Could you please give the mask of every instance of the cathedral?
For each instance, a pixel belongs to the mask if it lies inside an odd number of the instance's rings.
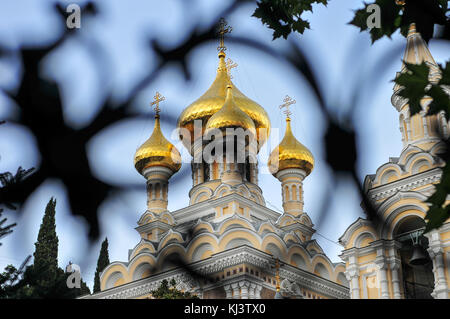
[[[165,98],[157,92],[152,103],[155,107],[155,124],[150,138],[137,149],[134,160],[135,169],[145,178],[147,187],[147,209],[136,223],[140,240],[128,253],[128,260],[111,262],[101,274],[101,291],[81,298],[152,298],[151,292],[159,287],[163,280],[175,280],[177,289],[194,294],[203,299],[267,299],[288,298],[292,299],[405,298],[448,298],[450,281],[450,223],[423,235],[426,199],[433,191],[433,184],[439,182],[443,164],[437,155],[442,148],[439,133],[448,137],[448,126],[443,114],[427,116],[423,113],[410,117],[407,102],[397,95],[399,87],[395,86],[391,104],[398,110],[404,148],[398,158],[392,158],[364,180],[364,189],[385,222],[381,228],[362,218],[351,224],[339,240],[344,249],[341,255],[343,262],[333,264],[314,238],[314,226],[304,207],[303,183],[314,168],[314,156],[292,133],[289,106],[296,101],[285,97],[286,120],[284,136],[278,146],[272,150],[267,165],[282,196],[283,214],[267,208],[262,190],[258,185],[258,153],[270,134],[271,126],[268,114],[263,107],[243,94],[231,80],[230,70],[232,62],[226,58],[223,36],[227,31],[222,24],[216,77],[204,94],[184,109],[177,122],[181,140],[191,155],[192,187],[186,191],[190,199],[188,206],[174,211],[167,211],[169,180],[181,167],[181,153],[163,136],[160,125],[160,104]],[[427,62],[431,69],[430,82],[440,77],[439,70],[424,41],[412,24],[408,35],[404,60],[410,63]],[[423,100],[424,106],[431,101]]]

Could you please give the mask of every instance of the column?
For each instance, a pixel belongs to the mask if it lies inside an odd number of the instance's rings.
[[[376,265],[378,268],[378,281],[380,285],[381,291],[381,299],[389,299],[389,292],[387,274],[387,264],[385,254],[385,248],[384,241],[379,241],[372,243],[372,245],[375,249],[376,247],[377,256],[374,261]]]
[[[408,117],[409,118],[405,118],[405,119],[407,130],[406,142],[407,142],[412,138],[410,120],[412,120]]]
[[[380,266],[379,267],[379,276],[380,274],[379,280],[381,288],[381,299],[389,299],[388,281],[387,278],[386,265],[384,264]]]
[[[232,290],[231,285],[227,284],[229,285],[225,285],[224,288],[226,295],[226,299],[232,299]]]
[[[262,285],[258,284],[256,284],[255,293],[255,299],[261,299],[261,295]]]
[[[429,251],[431,257],[433,262],[433,267],[435,279],[435,288],[433,292],[435,299],[448,299],[448,288],[446,280],[443,253],[442,248],[436,249]]]
[[[359,275],[359,273],[358,266],[354,265],[353,266],[349,266],[349,267],[345,272],[346,277],[350,284],[350,295],[351,299],[360,299]]]
[[[231,285],[233,292],[233,299],[240,299],[240,290],[239,285],[238,283],[235,283],[231,284]]]
[[[392,276],[393,290],[394,299],[401,299],[400,281],[399,277],[399,273],[400,263],[391,263],[390,267]]]
[[[239,281],[239,285],[241,289],[241,299],[249,299],[249,282],[245,281],[241,281],[240,283]]]
[[[420,115],[422,119],[424,133],[424,137],[429,137],[428,125],[427,121],[427,117],[425,116],[426,112],[425,111],[421,111],[423,112],[420,112]]]
[[[445,269],[444,251],[443,250],[439,232],[436,230],[434,230],[425,235],[429,238],[429,245],[428,252],[432,260],[433,264],[433,269],[435,281],[435,286],[432,295],[435,299],[449,299],[449,290],[446,278]]]
[[[250,285],[249,292],[249,299],[255,299],[255,293],[256,285],[255,283],[251,283]]]

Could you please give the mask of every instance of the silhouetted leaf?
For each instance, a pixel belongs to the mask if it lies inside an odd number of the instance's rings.
[[[308,21],[302,19],[301,16],[305,11],[312,11],[312,4],[316,3],[319,4],[327,5],[327,0],[261,0],[257,3],[257,7],[252,16],[261,19],[262,23],[267,25],[270,29],[274,30],[273,35],[273,40],[282,37],[286,39],[291,32],[297,32],[301,34],[306,30],[310,28],[310,25]]]
[[[404,62],[408,72],[401,73],[394,81],[398,84],[402,86],[401,90],[399,91],[398,95],[404,98],[408,99],[410,110],[410,115],[412,116],[423,110],[420,103],[421,99],[425,96],[426,92],[426,88],[429,83],[428,74],[429,76],[429,68],[424,61],[420,64],[412,64]]]
[[[435,24],[444,25],[449,21],[446,17],[447,1],[437,0],[406,0],[404,6],[397,5],[395,0],[377,0],[372,3],[364,3],[364,8],[355,11],[355,17],[348,23],[357,26],[362,32],[369,29],[367,23],[369,17],[373,14],[372,10],[368,10],[368,6],[372,4],[378,5],[380,9],[380,27],[371,28],[369,31],[371,35],[372,43],[385,36],[389,37],[400,28],[401,33],[406,37],[409,26],[413,21],[416,25],[416,29],[427,43],[432,36]]]

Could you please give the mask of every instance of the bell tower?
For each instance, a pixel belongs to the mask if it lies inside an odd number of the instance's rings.
[[[423,110],[420,113],[410,116],[409,102],[398,94],[402,87],[397,84],[394,87],[394,92],[391,99],[393,105],[399,113],[399,127],[402,135],[403,149],[407,148],[410,145],[416,146],[422,149],[427,150],[431,149],[434,145],[440,141],[442,137],[446,138],[450,135],[447,121],[442,113],[426,116],[426,110],[432,99],[428,97],[424,97],[421,102]],[[406,63],[417,64],[426,63],[430,69],[429,80],[432,84],[439,80],[440,75],[439,68],[429,50],[426,43],[416,29],[415,23],[412,23],[409,28],[406,47],[403,59]],[[407,71],[405,64],[402,63],[401,71],[397,73],[397,76]]]

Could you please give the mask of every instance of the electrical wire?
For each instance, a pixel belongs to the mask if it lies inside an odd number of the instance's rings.
[[[341,248],[342,246],[337,242],[329,238],[328,238],[320,233],[316,230],[316,232],[315,233],[320,236],[332,243],[336,244],[337,245]],[[266,199],[266,202],[277,211],[282,214],[284,213],[283,211]]]

